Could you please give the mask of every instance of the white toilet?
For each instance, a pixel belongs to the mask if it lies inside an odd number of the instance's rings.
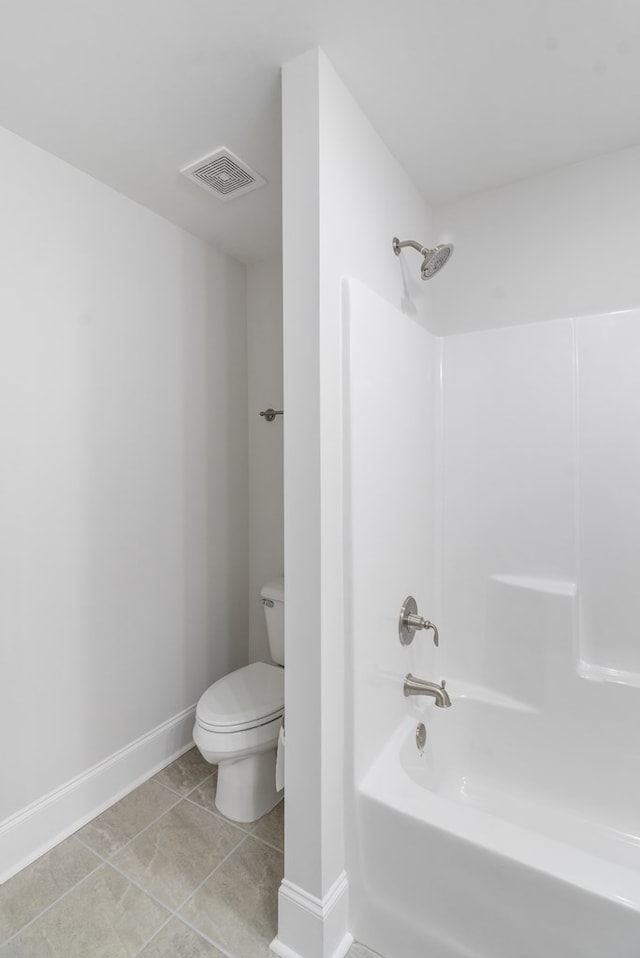
[[[282,794],[276,790],[276,751],[284,710],[284,627],[284,578],[278,578],[264,585],[261,592],[266,619],[271,658],[280,665],[270,665],[260,662],[251,664],[226,675],[207,689],[198,702],[193,736],[195,744],[206,761],[219,765],[215,805],[222,814],[237,822],[254,822],[275,806]]]

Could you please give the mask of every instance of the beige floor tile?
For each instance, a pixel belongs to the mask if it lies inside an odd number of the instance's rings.
[[[101,864],[101,860],[73,837],[58,845],[0,886],[0,945],[15,934],[61,896]]]
[[[180,912],[184,918],[214,941],[235,958],[269,958],[269,944],[277,931],[277,895],[284,868],[282,853],[250,837],[207,880]]]
[[[178,802],[178,796],[151,779],[126,796],[77,832],[77,837],[92,849],[105,858],[109,858],[136,836],[144,828]]]
[[[284,800],[281,800],[267,815],[263,816],[252,830],[252,834],[268,842],[281,850],[284,850]]]
[[[178,907],[245,836],[244,832],[209,812],[187,801],[182,801],[114,857],[113,863],[135,882],[173,909]]]
[[[140,958],[227,958],[219,950],[202,938],[193,930],[174,917],[158,934],[140,954]]]
[[[97,871],[54,905],[0,951],[1,958],[132,958],[168,918],[168,912],[115,871],[108,865],[102,865]]]
[[[193,748],[170,765],[154,776],[154,780],[174,790],[184,797],[211,775],[215,767],[205,761],[197,749]]]

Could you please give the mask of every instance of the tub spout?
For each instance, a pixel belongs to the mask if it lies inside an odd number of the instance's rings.
[[[443,679],[440,685],[415,677],[410,673],[405,677],[404,688],[404,693],[405,697],[415,695],[423,695],[432,697],[435,701],[435,705],[440,708],[448,708],[452,704]]]

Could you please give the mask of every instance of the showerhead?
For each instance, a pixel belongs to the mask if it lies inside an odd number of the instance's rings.
[[[424,251],[424,259],[421,268],[421,275],[423,280],[428,280],[444,266],[452,254],[454,247],[450,244],[442,244],[431,250]]]
[[[415,241],[411,240],[401,242],[397,237],[393,237],[393,248],[395,255],[400,255],[401,249],[406,246],[410,246],[422,254],[424,258],[421,267],[421,276],[423,280],[428,280],[434,275],[444,266],[451,256],[453,252],[453,244],[441,244],[432,249],[427,249]]]

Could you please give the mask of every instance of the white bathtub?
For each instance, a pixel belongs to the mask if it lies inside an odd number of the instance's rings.
[[[546,750],[530,738],[541,725],[534,711],[488,693],[476,694],[450,684],[453,708],[440,710],[430,703],[422,715],[429,734],[422,757],[415,744],[416,717],[405,719],[359,785],[356,798],[357,841],[367,913],[359,918],[367,933],[366,943],[388,958],[626,958],[640,957],[640,836],[608,827],[603,809],[586,794],[580,800],[585,778],[573,775],[556,742],[550,741]],[[594,782],[600,773],[597,749],[591,766]]]

